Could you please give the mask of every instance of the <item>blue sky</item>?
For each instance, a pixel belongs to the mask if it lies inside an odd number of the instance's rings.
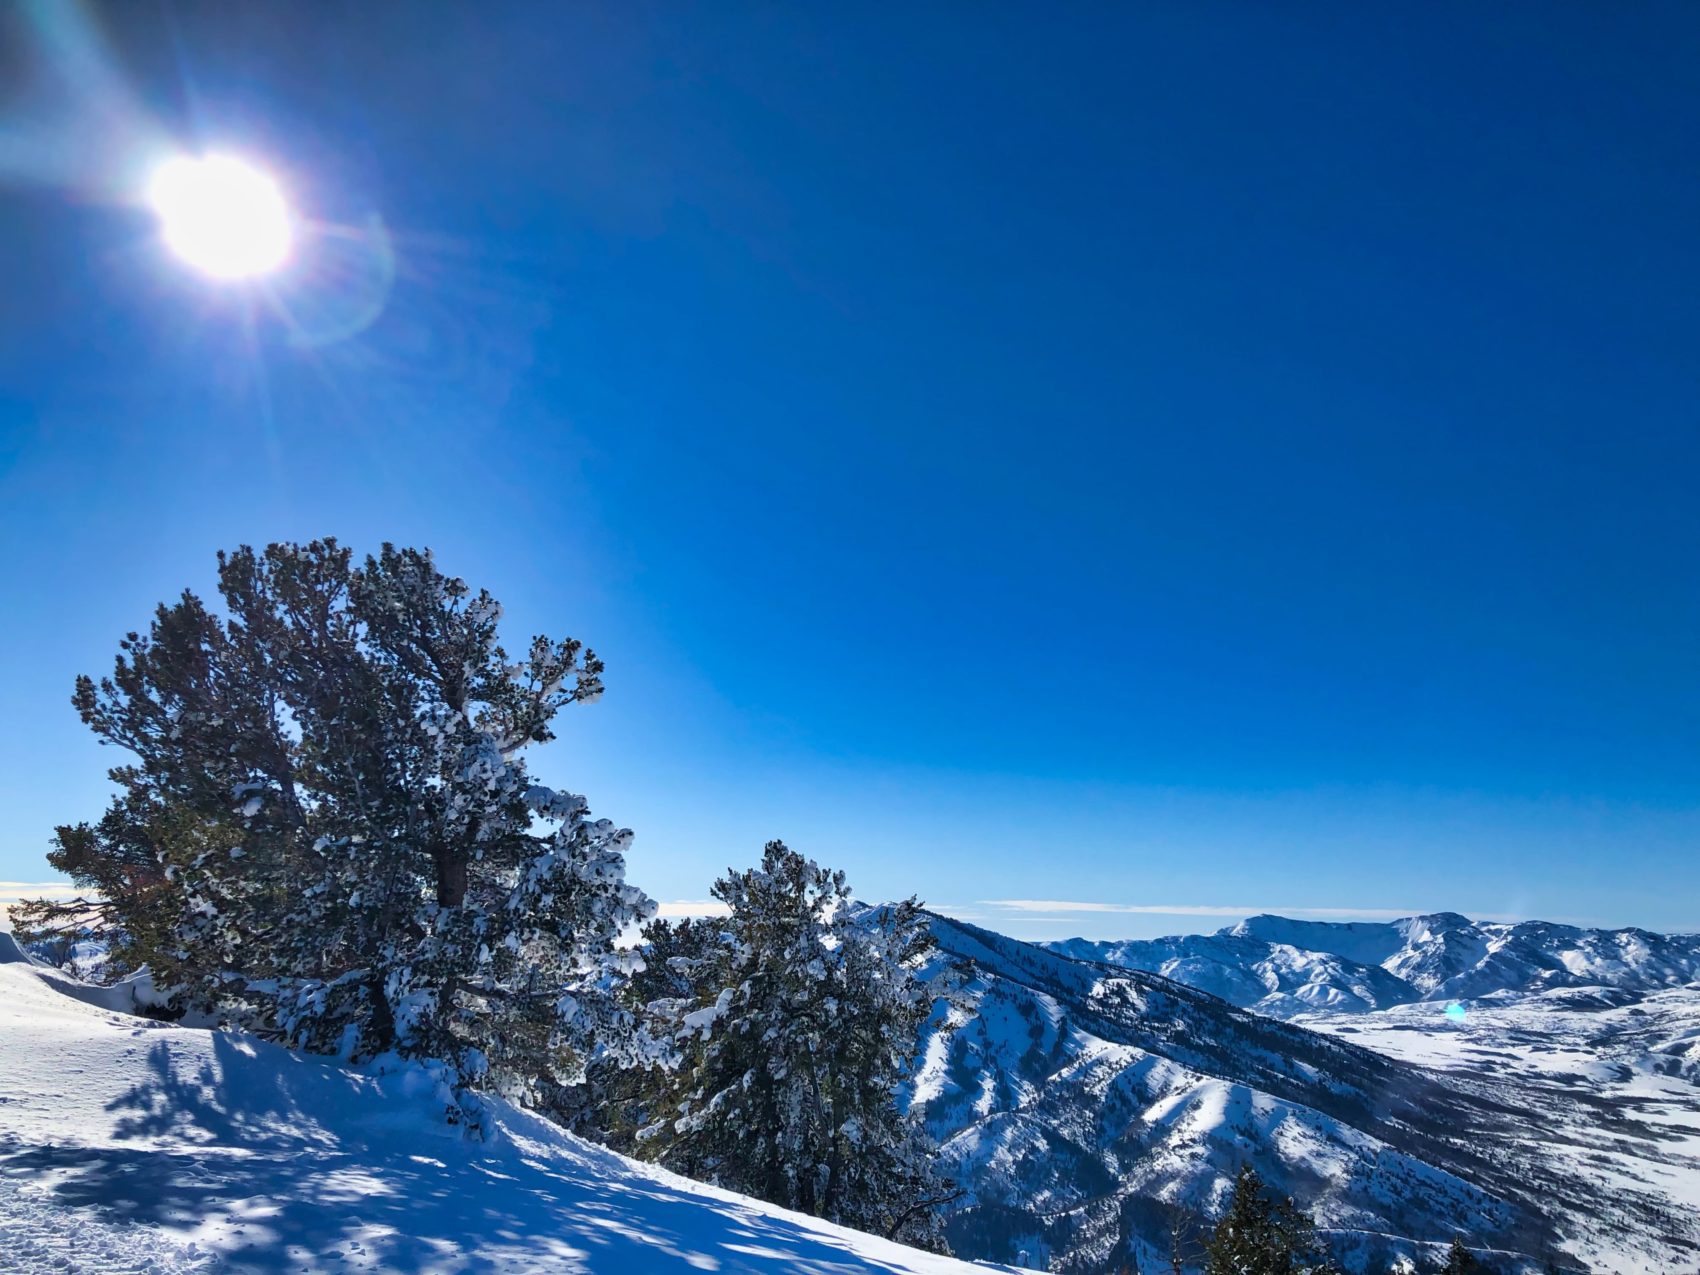
[[[532,764],[639,833],[629,871],[657,898],[689,901],[775,836],[845,869],[865,897],[910,893],[1022,935],[1135,935],[1210,927],[1256,909],[1370,916],[1439,909],[1700,929],[1700,168],[1700,11],[1691,6],[1122,6],[503,6],[493,14],[377,3],[335,20],[294,6],[120,6],[0,39],[0,545],[0,881],[39,882],[51,826],[99,813],[109,764],[67,706],[73,676],[107,667],[120,635],[185,586],[208,590],[217,547],[320,535],[421,544],[504,601],[514,630],[584,637],[607,659],[609,691]],[[168,262],[133,194],[147,158],[165,143],[219,145],[267,161],[323,233],[281,291],[292,329],[249,290],[211,287]]]

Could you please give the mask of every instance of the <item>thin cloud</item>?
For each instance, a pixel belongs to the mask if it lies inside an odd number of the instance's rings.
[[[68,882],[61,881],[39,882],[0,881],[0,905],[14,903],[27,899],[45,899],[62,901],[86,895],[87,891]]]
[[[725,917],[730,915],[729,905],[717,900],[675,900],[658,903],[657,916],[665,918],[708,917]]]
[[[1422,908],[1403,909],[1326,907],[1244,906],[1190,904],[1129,904],[1063,900],[996,899],[978,901],[979,905],[1024,915],[1032,913],[1080,913],[1191,916],[1234,918],[1271,914],[1289,918],[1335,920],[1351,919],[1370,920],[1397,920],[1425,914]],[[1480,920],[1513,921],[1525,918],[1501,914],[1482,914],[1474,914]]]

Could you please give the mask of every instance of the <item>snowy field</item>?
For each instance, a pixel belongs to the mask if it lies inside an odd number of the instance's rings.
[[[1568,1247],[1598,1271],[1659,1275],[1700,1269],[1700,1049],[1700,985],[1639,993],[1607,988],[1561,989],[1530,996],[1491,997],[1452,1006],[1438,1003],[1411,1004],[1364,1015],[1313,1014],[1294,1018],[1295,1024],[1355,1042],[1389,1056],[1443,1071],[1485,1094],[1496,1095],[1531,1112],[1519,1138],[1531,1154],[1599,1184],[1602,1205],[1590,1215],[1571,1218]],[[1669,1233],[1688,1238],[1660,1251],[1635,1242],[1647,1228],[1649,1209],[1670,1219]],[[1624,1204],[1641,1200],[1636,1218]]]
[[[516,1109],[501,1108],[496,1141],[473,1145],[433,1118],[432,1098],[417,1073],[376,1077],[236,1035],[166,1025],[107,1009],[111,994],[19,960],[8,934],[0,933],[0,1272],[114,1272],[592,1272],[622,1275],[652,1272],[957,1275],[993,1269],[944,1259],[700,1185],[592,1146]]]

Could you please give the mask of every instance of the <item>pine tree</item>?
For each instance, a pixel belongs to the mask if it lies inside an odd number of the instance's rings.
[[[168,839],[163,817],[138,803],[138,794],[126,787],[98,823],[60,826],[46,857],[53,868],[89,892],[67,901],[31,900],[12,907],[11,918],[19,939],[37,945],[56,944],[68,949],[77,939],[90,938],[106,948],[106,968],[118,974],[162,963],[169,911],[166,901],[169,886],[156,848]]]
[[[696,1009],[700,992],[718,976],[729,938],[718,921],[698,918],[652,920],[642,929],[641,961],[622,986],[621,995],[628,1012],[642,1020],[641,1036],[648,1050],[635,1066],[629,1057],[615,1056],[592,1063],[583,1082],[551,1093],[547,1106],[552,1118],[582,1135],[627,1154],[642,1154],[639,1133],[650,1139],[662,1130],[660,1122],[674,1110],[681,1063],[701,1054],[693,1032],[683,1026],[683,1017]]]
[[[537,638],[516,662],[497,644],[498,603],[439,571],[429,553],[389,546],[357,567],[348,551],[330,540],[219,555],[220,616],[189,591],[124,640],[111,677],[79,678],[73,703],[100,740],[128,750],[136,760],[109,772],[121,791],[99,823],[60,828],[52,862],[103,899],[96,919],[127,962],[146,962],[179,999],[314,1049],[365,1058],[388,1052],[434,1062],[456,1114],[477,1115],[466,1089],[487,1086],[523,1101],[580,1075],[586,1060],[630,1036],[614,995],[617,932],[653,908],[623,877],[630,832],[592,817],[583,798],[533,783],[520,753],[550,739],[558,710],[601,694],[603,664],[577,641]],[[25,918],[40,926],[71,923],[39,906]]]
[[[1274,1199],[1266,1191],[1261,1178],[1250,1165],[1243,1165],[1236,1179],[1228,1205],[1205,1244],[1204,1275],[1322,1275],[1335,1270],[1318,1248],[1313,1223],[1289,1200]]]
[[[934,1171],[922,1131],[897,1106],[895,1093],[911,1072],[915,1040],[932,1010],[936,990],[917,974],[933,950],[925,919],[916,900],[874,909],[856,909],[841,871],[826,870],[776,841],[767,844],[760,869],[730,873],[713,887],[715,896],[730,907],[729,918],[691,928],[651,928],[650,965],[664,968],[650,1012],[670,1026],[680,1052],[676,1077],[652,1124],[638,1133],[639,1152],[681,1172],[836,1222],[929,1247],[942,1248],[937,1209],[955,1196]]]
[[[1460,1238],[1455,1237],[1451,1243],[1446,1261],[1439,1269],[1440,1275],[1487,1275],[1488,1268],[1473,1255],[1463,1244]]]

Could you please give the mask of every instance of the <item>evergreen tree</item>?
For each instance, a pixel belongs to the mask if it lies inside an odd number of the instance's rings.
[[[1335,1269],[1319,1249],[1311,1220],[1290,1201],[1273,1198],[1266,1191],[1261,1178],[1250,1165],[1243,1165],[1236,1179],[1228,1206],[1205,1243],[1204,1275],[1326,1275]]]
[[[1451,1243],[1446,1261],[1439,1269],[1440,1275],[1488,1275],[1488,1268],[1472,1254],[1463,1244],[1460,1238],[1455,1237]]]
[[[102,899],[96,921],[126,962],[146,962],[180,1000],[277,1033],[300,1047],[366,1057],[388,1052],[433,1061],[458,1113],[477,1113],[465,1089],[488,1086],[521,1100],[579,1076],[587,1059],[625,1038],[626,1020],[613,999],[617,932],[653,908],[623,877],[630,832],[592,817],[583,798],[533,783],[520,753],[550,739],[558,710],[601,694],[603,664],[577,641],[537,638],[516,661],[497,642],[498,603],[439,571],[429,553],[390,547],[356,567],[349,552],[330,540],[219,555],[220,616],[192,593],[159,608],[147,635],[127,635],[110,678],[79,678],[73,704],[101,741],[125,748],[135,760],[110,772],[120,791],[99,823],[60,828],[52,862]],[[25,917],[40,929],[73,921],[38,904]]]
[[[651,1014],[670,1028],[679,1050],[676,1077],[651,1124],[637,1133],[639,1152],[691,1176],[854,1227],[934,1248],[943,1247],[936,1208],[954,1196],[934,1172],[922,1131],[897,1108],[896,1093],[911,1072],[915,1042],[932,1009],[936,990],[918,974],[933,950],[925,920],[915,900],[875,909],[856,909],[842,872],[826,870],[776,841],[767,844],[760,869],[730,873],[713,887],[731,913],[724,921],[650,929]]]
[[[684,1027],[683,1018],[695,1009],[702,990],[722,972],[728,936],[717,921],[700,918],[651,920],[642,930],[641,962],[625,981],[621,994],[629,1013],[642,1020],[642,1035],[649,1049],[640,1066],[621,1056],[602,1058],[591,1065],[583,1083],[555,1091],[546,1104],[552,1117],[577,1133],[627,1154],[643,1154],[639,1136],[653,1137],[662,1129],[658,1122],[674,1110],[681,1063],[700,1054],[694,1032]]]
[[[92,939],[106,948],[106,968],[119,975],[146,965],[161,965],[170,909],[165,899],[169,888],[158,849],[169,837],[162,814],[150,810],[139,792],[125,787],[98,823],[59,826],[46,859],[60,873],[89,892],[67,901],[31,900],[12,907],[11,918],[18,938],[35,945],[60,944],[67,950],[80,938]]]

